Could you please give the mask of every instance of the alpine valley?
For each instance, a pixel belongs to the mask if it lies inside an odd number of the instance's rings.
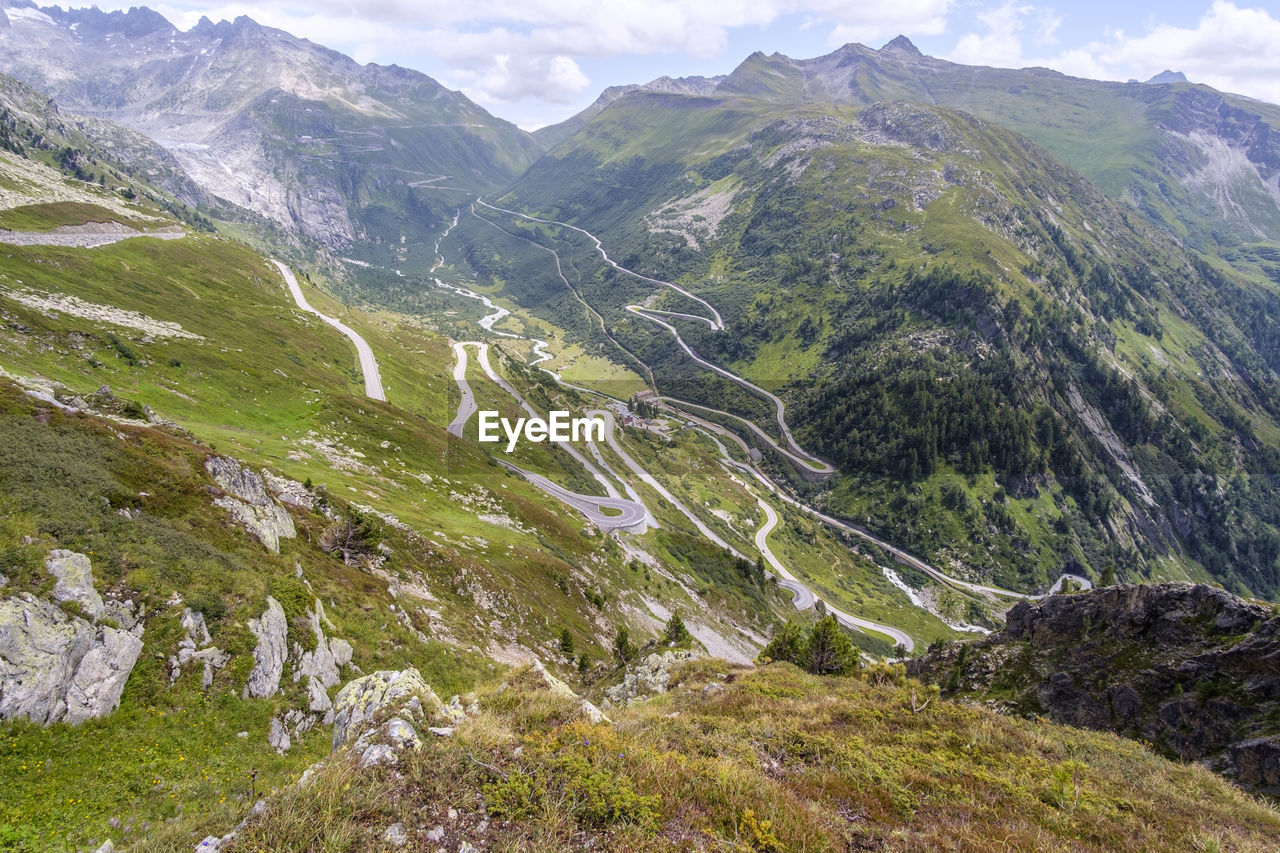
[[[146,7],[111,13],[7,1],[0,7],[0,850],[1274,850],[1280,837],[1280,383],[1280,108],[1168,75],[1124,84],[943,62],[899,37],[877,50],[852,43],[815,60],[754,53],[729,74],[613,87],[573,119],[529,134],[415,70],[366,64],[244,17],[181,30]],[[577,441],[484,440],[480,425],[570,423]]]

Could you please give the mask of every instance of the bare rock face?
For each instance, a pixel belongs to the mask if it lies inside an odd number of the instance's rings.
[[[123,688],[144,646],[139,636],[108,626],[97,626],[84,619],[70,615],[51,603],[25,593],[21,598],[0,599],[0,719],[24,718],[47,724],[60,721],[75,724],[104,715],[118,707]]]
[[[232,459],[225,457],[212,457],[206,463],[206,469],[217,484],[227,494],[214,500],[214,504],[228,511],[235,521],[255,536],[272,552],[279,553],[279,541],[283,538],[294,538],[297,530],[287,510],[274,500],[268,492],[261,476]]]
[[[1017,713],[1041,714],[1061,723],[1115,732],[1149,742],[1165,755],[1202,762],[1251,788],[1280,792],[1280,649],[1280,617],[1272,606],[1247,601],[1220,589],[1193,584],[1117,585],[1078,595],[1055,595],[1036,602],[1020,602],[1009,611],[1004,630],[980,641],[948,644],[908,663],[908,674],[941,684],[949,693],[979,698],[999,694],[1001,708]]]
[[[249,620],[249,628],[258,641],[254,651],[255,664],[243,693],[244,698],[264,698],[273,695],[278,691],[287,653],[287,619],[282,607],[274,598],[268,596],[266,610],[260,618]]]
[[[103,614],[104,602],[94,587],[91,563],[87,555],[67,550],[57,549],[50,552],[46,560],[46,570],[57,579],[53,592],[54,600],[60,602],[72,601],[79,605],[83,612],[92,619],[96,619]]]

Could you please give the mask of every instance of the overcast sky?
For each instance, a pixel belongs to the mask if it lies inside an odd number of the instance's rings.
[[[1146,79],[1167,68],[1220,89],[1280,103],[1280,1],[1178,0],[1147,4],[1091,0],[1036,2],[973,0],[472,0],[286,0],[282,2],[170,0],[149,4],[185,30],[205,15],[216,20],[244,15],[346,53],[363,62],[392,63],[419,70],[464,93],[495,114],[530,129],[560,121],[590,104],[606,86],[647,81],[661,75],[726,74],[753,51],[780,52],[799,59],[821,55],[849,41],[878,47],[899,33],[909,36],[924,53],[965,63],[1006,67],[1047,66],[1069,74],[1100,79]],[[146,0],[96,0],[103,9],[126,8]]]

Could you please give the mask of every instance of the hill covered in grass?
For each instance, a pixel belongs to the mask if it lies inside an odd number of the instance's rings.
[[[589,722],[576,699],[550,690],[531,673],[515,674],[503,689],[479,691],[475,709],[444,736],[425,733],[420,747],[399,750],[394,767],[358,768],[359,749],[335,753],[306,783],[282,792],[245,826],[228,849],[330,850],[457,849],[737,850],[989,850],[996,846],[1073,850],[1268,850],[1280,829],[1276,809],[1254,799],[1204,769],[1172,763],[1133,742],[1038,721],[1010,719],[984,709],[939,699],[889,666],[847,678],[818,678],[781,663],[753,670],[701,659],[674,669],[666,694],[610,713],[613,725]],[[166,839],[137,849],[164,849]]]

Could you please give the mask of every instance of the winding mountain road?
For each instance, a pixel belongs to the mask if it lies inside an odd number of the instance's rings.
[[[799,581],[777,558],[768,546],[767,536],[779,524],[779,517],[774,509],[762,499],[757,498],[758,505],[765,514],[766,519],[755,535],[755,544],[765,559],[778,575],[778,585],[793,592],[795,609],[802,610],[815,606],[817,599],[813,592]],[[901,629],[848,614],[824,601],[824,608],[839,622],[854,629],[879,633],[891,638],[908,652],[914,651],[915,645],[913,638]]]
[[[308,303],[293,272],[286,264],[271,258],[272,263],[279,269],[298,307],[302,310],[313,314],[348,337],[352,341],[356,348],[364,381],[366,396],[379,401],[386,401],[385,393],[376,359],[371,348],[362,336],[344,323],[320,312]]]
[[[478,198],[476,202],[490,209],[533,221],[565,227],[583,234],[594,243],[595,248],[605,262],[615,269],[633,277],[672,289],[689,299],[702,305],[713,315],[714,319],[698,318],[709,323],[714,330],[723,331],[725,327],[720,314],[710,303],[678,285],[641,274],[620,265],[607,255],[599,238],[583,228],[555,220],[543,219],[492,205]]]
[[[749,455],[749,446],[740,436],[720,425],[674,408],[678,404],[734,418],[800,466],[825,474],[833,473],[836,468],[808,453],[797,443],[785,420],[785,404],[777,396],[726,369],[702,359],[682,338],[676,328],[655,314],[706,323],[715,331],[725,330],[720,314],[711,304],[676,285],[637,273],[614,262],[606,253],[600,240],[584,228],[555,220],[539,218],[492,205],[477,198],[477,203],[489,209],[532,221],[564,227],[579,232],[590,239],[604,261],[621,272],[672,289],[704,306],[714,318],[629,304],[624,310],[654,323],[671,333],[682,350],[695,362],[773,403],[778,426],[787,443],[782,446],[753,422],[727,412],[660,396],[658,401],[675,414],[696,423],[706,431],[734,440]],[[922,572],[941,583],[963,590],[1002,597],[1035,600],[1059,591],[1068,579],[1090,589],[1090,581],[1077,575],[1063,574],[1049,591],[1042,595],[1022,593],[954,578],[866,530],[816,510],[791,497],[755,467],[732,460],[723,444],[716,440],[727,465],[751,475],[780,498],[826,524],[859,537],[885,550],[895,559]],[[607,444],[632,472],[687,517],[708,540],[738,556],[742,556],[696,516],[628,455],[616,440],[613,413],[597,409],[590,414],[607,417]],[[755,544],[776,574],[779,585],[793,593],[794,605],[801,610],[814,606],[818,597],[783,565],[768,547],[767,537],[779,522],[778,514],[764,500],[757,498],[766,519],[755,535]],[[910,651],[916,647],[913,638],[903,630],[849,614],[824,602],[828,611],[847,627],[881,633]],[[521,238],[551,253],[562,281],[596,318],[607,336],[609,331],[602,316],[565,281],[558,252],[526,238]],[[490,376],[529,409],[516,392],[487,368],[487,350],[480,350]],[[463,414],[463,407],[476,405],[465,395],[454,424],[464,423],[471,413]],[[592,450],[603,468],[607,467],[593,444]],[[635,495],[626,482],[610,471],[631,494]],[[466,355],[454,344],[461,361]],[[465,362],[460,368],[465,375]]]
[[[571,491],[542,476],[509,462],[498,460],[499,464],[527,479],[536,486],[581,513],[593,524],[602,530],[627,529],[639,529],[648,525],[651,515],[642,502],[621,498],[612,484],[570,444],[560,444],[606,487],[607,497],[585,495]],[[447,429],[450,434],[461,437],[466,424],[478,409],[474,393],[466,376],[468,361],[466,346],[475,346],[478,351],[478,360],[487,377],[514,397],[525,410],[535,417],[537,413],[520,394],[494,371],[488,359],[488,343],[471,341],[453,343],[456,359],[453,376],[461,394],[461,399],[455,417]]]
[[[591,416],[602,417],[606,420],[606,441],[610,448],[637,477],[652,488],[690,521],[701,534],[719,547],[728,551],[738,558],[747,559],[712,530],[694,514],[655,478],[634,460],[622,447],[616,439],[615,432],[616,424],[612,413],[606,410],[593,410],[586,413]]]

